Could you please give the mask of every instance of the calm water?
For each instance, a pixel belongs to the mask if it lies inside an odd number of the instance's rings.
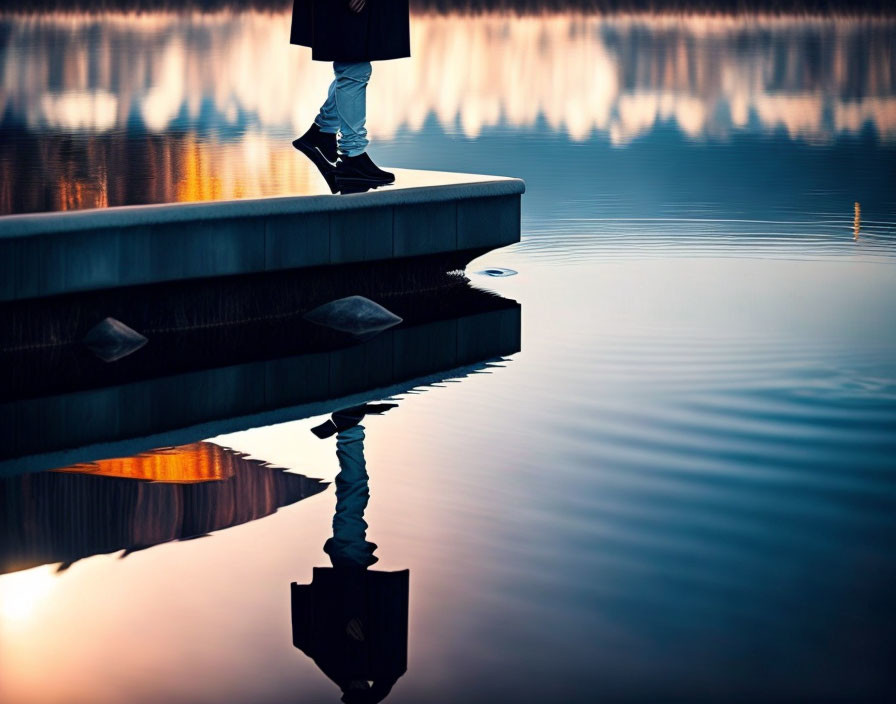
[[[504,361],[394,399],[396,409],[363,419],[370,497],[365,516],[381,570],[409,570],[408,670],[393,686],[387,702],[602,701],[887,701],[893,698],[896,466],[896,24],[880,20],[545,16],[520,17],[415,16],[412,60],[375,65],[369,96],[373,156],[383,164],[510,175],[526,178],[522,243],[479,259],[468,270],[471,282],[522,305],[522,350]],[[76,468],[75,472],[3,480],[9,529],[0,588],[0,702],[336,702],[342,694],[314,662],[292,645],[289,583],[310,583],[314,566],[325,566],[334,508],[335,444],[310,433],[323,416],[248,430],[175,451]],[[182,16],[170,14],[2,16],[0,55],[0,208],[4,213],[149,202],[256,196],[315,189],[315,175],[288,144],[312,119],[329,74],[286,43],[286,15],[249,12]],[[63,533],[59,515],[77,516],[84,534]],[[473,274],[490,265],[520,272],[504,279]]]

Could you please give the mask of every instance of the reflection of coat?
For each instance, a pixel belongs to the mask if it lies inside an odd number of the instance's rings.
[[[349,682],[373,682],[369,689],[350,695],[342,701],[379,702],[387,695],[397,680],[407,669],[409,570],[393,572],[370,571],[360,568],[315,568],[311,585],[291,584],[293,643],[315,661],[322,671],[346,692]]]
[[[408,0],[368,0],[363,10],[357,14],[349,9],[349,0],[294,0],[290,43],[311,47],[313,60],[355,62],[393,59],[410,56]]]

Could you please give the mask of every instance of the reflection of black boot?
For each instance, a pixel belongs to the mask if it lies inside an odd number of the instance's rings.
[[[387,403],[373,403],[339,410],[333,413],[331,418],[322,424],[311,429],[316,436],[322,439],[330,437],[335,434],[358,424],[365,415],[380,415],[397,406],[397,404]]]
[[[375,165],[368,154],[364,152],[356,156],[341,155],[336,168],[335,177],[336,183],[340,190],[344,187],[351,189],[361,186],[375,186],[393,183],[395,179],[394,174],[384,171]]]
[[[317,436],[322,439],[329,437],[337,433],[359,424],[365,415],[364,411],[359,408],[352,408],[334,412],[331,418],[320,425],[312,428],[312,432]]]
[[[306,133],[292,142],[293,146],[307,156],[318,169],[330,188],[331,192],[335,193],[337,189],[335,185],[334,174],[338,157],[336,134],[322,132],[317,124],[313,123]]]

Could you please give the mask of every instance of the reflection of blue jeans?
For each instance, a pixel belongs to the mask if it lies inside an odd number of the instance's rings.
[[[376,562],[378,558],[372,554],[377,546],[366,540],[367,524],[363,517],[369,498],[368,476],[364,456],[364,428],[360,424],[337,433],[337,455],[340,471],[336,478],[336,509],[333,521],[333,537],[327,540],[324,547],[335,567],[349,566],[366,567]]]
[[[366,88],[372,69],[370,62],[349,63],[343,62],[333,62],[335,78],[330,85],[327,98],[320,110],[315,122],[322,131],[339,135],[338,145],[341,152],[351,156],[356,156],[364,152],[369,142],[365,125],[366,119]]]

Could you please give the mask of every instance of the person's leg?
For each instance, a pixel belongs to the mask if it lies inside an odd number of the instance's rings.
[[[357,156],[365,152],[368,143],[366,125],[366,89],[372,70],[370,62],[334,62],[335,82],[335,106],[339,121],[339,135],[338,142],[340,152],[351,157]]]
[[[336,94],[337,82],[335,77],[329,87],[327,97],[314,121],[322,133],[334,134],[338,133],[340,126],[340,122],[336,104]]]
[[[337,147],[337,133],[339,129],[339,118],[336,108],[336,82],[334,78],[329,88],[327,97],[319,112],[311,126],[302,136],[293,141],[293,146],[307,156],[318,169],[330,187],[332,192],[336,191],[331,174],[339,157]]]
[[[394,174],[382,170],[373,163],[366,151],[368,144],[366,125],[366,89],[371,73],[371,64],[367,62],[350,63],[346,62],[334,62],[334,71],[336,75],[335,101],[340,123],[338,141],[338,145],[340,157],[334,175],[336,187],[344,193],[364,190],[395,182]]]

